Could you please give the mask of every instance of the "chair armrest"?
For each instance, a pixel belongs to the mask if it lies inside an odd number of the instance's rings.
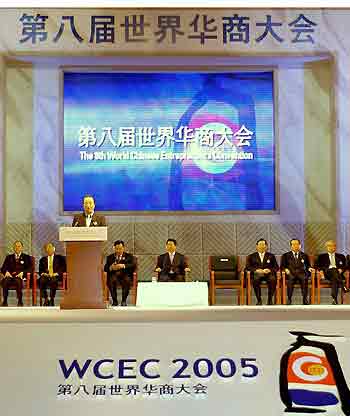
[[[26,277],[26,289],[29,289],[30,287],[30,278],[32,273],[31,272],[27,272]]]
[[[65,272],[64,274],[63,272],[62,279],[62,286],[64,291],[66,291],[68,287],[68,281],[67,272]]]
[[[323,271],[319,270],[317,270],[316,273],[317,279],[317,283],[320,283],[321,279],[325,279]]]
[[[243,269],[238,272],[240,283],[240,285],[243,289],[244,285],[244,271]]]
[[[285,305],[286,303],[286,272],[283,270],[281,273],[282,285],[281,302],[281,304]]]
[[[138,282],[138,278],[137,273],[135,270],[132,275],[132,279],[133,287],[136,287]]]
[[[349,272],[347,269],[344,273],[345,279],[345,285],[348,290],[349,288]]]
[[[32,294],[32,305],[35,306],[36,306],[37,302],[37,294],[36,296],[37,289],[38,273],[36,272],[34,272],[33,277]]]
[[[191,270],[187,271],[185,271],[185,281],[188,282],[192,281],[191,272]]]
[[[246,277],[246,279],[244,279],[246,283],[246,304],[249,305],[251,304],[251,275],[250,271],[245,271]]]

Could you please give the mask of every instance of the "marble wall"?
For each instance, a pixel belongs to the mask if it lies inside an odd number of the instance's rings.
[[[321,250],[324,239],[337,237],[342,245],[348,237],[346,225],[340,223],[338,231],[335,215],[336,195],[333,191],[336,173],[335,151],[330,152],[332,120],[332,62],[325,60],[310,64],[275,65],[276,93],[276,123],[279,189],[279,213],[271,215],[255,215],[109,216],[109,240],[104,248],[107,254],[116,238],[124,238],[131,251],[138,255],[140,273],[145,279],[149,278],[157,254],[163,250],[165,239],[170,236],[179,239],[179,249],[189,255],[195,275],[202,280],[208,278],[207,267],[208,255],[233,252],[244,256],[255,249],[255,240],[265,236],[276,255],[288,250],[288,240],[295,236],[305,241],[306,248],[313,253]],[[5,181],[5,209],[6,221],[4,246],[9,251],[14,238],[22,238],[28,251],[39,258],[42,252],[42,245],[49,240],[57,241],[58,250],[64,251],[64,247],[58,243],[58,226],[71,222],[71,217],[63,216],[60,210],[62,159],[61,69],[59,63],[39,63],[7,67],[6,90]]]

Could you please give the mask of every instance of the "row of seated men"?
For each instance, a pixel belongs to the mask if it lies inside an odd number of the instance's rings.
[[[250,272],[253,280],[253,285],[258,305],[262,305],[261,288],[261,282],[266,281],[268,288],[268,304],[272,304],[276,287],[277,279],[276,274],[278,270],[284,271],[287,277],[287,286],[288,304],[292,304],[292,296],[295,283],[300,283],[303,297],[303,303],[308,305],[308,280],[313,269],[310,264],[309,256],[305,253],[301,251],[301,243],[299,239],[291,239],[290,244],[291,251],[282,255],[280,268],[278,265],[275,256],[271,253],[267,251],[267,241],[264,239],[259,239],[256,245],[256,252],[247,257],[245,270]],[[332,287],[332,304],[338,304],[338,293],[340,287],[345,293],[347,290],[343,282],[345,271],[349,268],[345,256],[336,252],[336,245],[334,241],[327,241],[326,246],[327,252],[319,255],[314,266],[316,268],[322,272],[324,278],[330,280]],[[87,227],[106,226],[106,218],[102,215],[98,215],[95,211],[95,201],[93,195],[84,195],[82,202],[82,213],[74,216],[72,226]],[[189,270],[188,264],[185,256],[176,254],[176,258],[181,260],[181,266],[173,273],[174,269],[170,268],[172,272],[168,280],[181,280],[184,276],[187,268]],[[176,240],[169,239],[166,245],[167,247],[167,253],[159,257],[156,271],[163,275],[167,275],[167,273],[162,273],[162,267],[165,261],[169,269],[169,258],[172,256],[170,245],[168,248],[168,242],[173,241],[176,251]],[[122,277],[111,278],[111,270],[107,267],[106,271],[109,273],[108,282],[108,287],[110,288],[113,300],[113,304],[117,304],[116,298],[115,279],[120,280],[122,285]],[[125,296],[123,295],[122,304],[125,304]],[[119,269],[119,276],[124,275]]]
[[[136,265],[136,257],[125,251],[125,244],[121,239],[114,242],[114,252],[107,256],[104,269],[107,274],[107,285],[112,298],[112,306],[118,306],[117,291],[117,285],[120,284],[122,288],[122,296],[121,305],[126,306],[132,278]],[[20,241],[14,241],[13,248],[14,253],[7,255],[1,268],[0,278],[3,291],[3,299],[2,306],[8,306],[8,294],[10,288],[14,288],[17,294],[18,306],[23,306],[23,280],[32,269],[32,262],[31,257],[27,254],[23,253],[23,243]],[[51,242],[45,245],[46,256],[42,257],[39,262],[39,284],[42,298],[44,299],[44,306],[54,306],[54,300],[59,282],[63,280],[63,275],[67,270],[65,257],[55,253],[55,245]],[[167,253],[158,256],[157,262],[155,270],[158,274],[158,281],[184,281],[185,274],[190,271],[187,262],[186,257],[176,251],[176,240],[172,239],[168,239],[166,243]],[[48,296],[48,288],[50,291],[50,296]]]
[[[256,244],[256,251],[246,257],[245,270],[250,272],[253,286],[257,301],[257,305],[262,305],[261,283],[266,281],[268,288],[268,304],[272,306],[275,291],[277,278],[276,274],[279,269],[286,273],[288,304],[292,304],[293,291],[295,283],[300,283],[303,299],[303,304],[308,304],[308,280],[313,270],[318,269],[323,273],[324,278],[331,282],[331,289],[332,303],[337,305],[339,288],[345,292],[349,291],[344,284],[344,274],[349,268],[349,264],[344,255],[336,252],[336,243],[332,240],[325,242],[326,252],[318,256],[314,266],[311,266],[309,256],[301,250],[301,243],[299,239],[290,240],[290,251],[282,255],[280,267],[278,264],[275,255],[268,251],[268,245],[266,239],[259,239]],[[121,239],[114,242],[114,252],[107,256],[104,269],[107,274],[107,285],[111,295],[113,307],[118,305],[117,292],[117,285],[120,284],[122,288],[121,306],[126,306],[132,278],[136,265],[136,257],[125,251],[125,244]],[[31,257],[23,252],[23,245],[22,241],[16,241],[13,245],[14,254],[7,255],[1,268],[1,283],[3,290],[3,301],[2,306],[8,306],[8,292],[10,287],[15,287],[17,294],[18,306],[23,306],[22,294],[23,284],[23,279],[32,268]],[[64,256],[55,253],[55,247],[53,243],[48,243],[45,247],[46,255],[39,260],[39,283],[41,295],[44,300],[44,306],[53,306],[58,284],[66,270],[66,261]],[[169,238],[166,242],[166,252],[158,257],[155,269],[159,281],[184,281],[186,273],[191,272],[186,256],[176,251],[177,243],[175,239]],[[50,298],[47,292],[49,288]]]

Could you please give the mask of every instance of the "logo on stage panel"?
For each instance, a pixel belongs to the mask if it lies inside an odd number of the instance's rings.
[[[321,413],[340,416],[341,415],[350,416],[350,392],[343,373],[335,346],[334,347],[333,342],[344,338],[338,335],[321,335],[313,333],[296,331],[291,331],[292,336],[296,336],[296,340],[286,352],[282,355],[280,366],[280,393],[281,399],[285,406],[285,413],[314,414]],[[327,337],[332,342],[326,342]]]
[[[224,354],[213,357],[208,354],[190,358],[186,356],[142,358],[136,357],[104,357],[72,359],[62,358],[58,360],[58,367],[61,380],[57,390],[57,397],[66,399],[139,398],[170,398],[198,397],[207,398],[212,388],[217,390],[223,386],[220,382],[233,382],[232,388],[236,390],[240,400],[246,400],[242,392],[257,389],[261,394],[261,388],[265,389],[266,376],[275,378],[276,368],[266,372],[264,377],[263,365],[258,356],[241,352],[238,354]],[[350,416],[350,392],[345,378],[340,360],[335,346],[338,341],[345,341],[344,336],[320,334],[298,331],[289,331],[295,340],[280,358],[279,391],[285,414],[297,413],[301,415],[316,414],[325,414],[335,416]],[[279,394],[272,388],[271,401]]]

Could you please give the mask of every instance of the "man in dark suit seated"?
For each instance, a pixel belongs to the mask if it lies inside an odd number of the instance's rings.
[[[266,239],[259,239],[256,244],[257,251],[247,256],[246,265],[246,271],[249,271],[253,280],[253,285],[257,301],[257,305],[262,305],[261,292],[261,282],[266,280],[268,287],[268,304],[272,306],[274,293],[276,289],[276,273],[279,268],[275,256],[271,253],[267,251],[268,245]]]
[[[327,252],[319,255],[316,261],[315,267],[319,270],[323,272],[324,277],[331,282],[331,295],[333,300],[332,303],[334,305],[338,304],[338,289],[342,288],[343,291],[347,292],[348,290],[345,286],[343,280],[344,276],[344,272],[346,268],[346,259],[344,255],[336,252],[336,243],[334,240],[330,240],[325,243],[325,245]]]
[[[66,261],[65,257],[61,255],[55,254],[55,248],[54,243],[50,242],[45,245],[45,250],[47,255],[41,258],[39,262],[40,289],[42,297],[44,300],[44,306],[54,306],[54,300],[57,290],[58,282],[63,279],[63,275],[66,271]],[[50,300],[48,299],[47,288],[51,289],[50,290]]]
[[[288,305],[292,305],[292,299],[294,284],[298,282],[300,283],[303,300],[303,304],[306,305],[308,304],[308,278],[310,277],[312,269],[310,264],[309,257],[307,254],[301,251],[301,243],[299,239],[291,239],[290,242],[291,251],[283,254],[281,260],[281,271],[284,271],[286,275],[287,287]]]
[[[125,252],[125,246],[123,240],[118,240],[114,242],[114,248],[115,252],[107,257],[104,270],[107,274],[107,285],[112,297],[112,306],[118,306],[117,293],[117,283],[119,282],[122,287],[122,297],[121,306],[127,306],[127,299],[130,289],[130,285],[133,278],[133,274],[136,265],[135,258],[132,254]]]
[[[80,214],[74,216],[72,223],[73,228],[77,226],[80,227],[104,226],[106,226],[106,218],[102,215],[97,215],[94,210],[95,210],[95,202],[93,196],[89,195],[85,195],[83,199],[83,208],[84,212]]]
[[[166,248],[167,252],[159,256],[158,255],[157,264],[155,270],[159,275],[158,280],[163,282],[168,281],[185,281],[185,274],[190,271],[187,259],[183,254],[176,252],[176,247],[177,243],[175,239],[169,238],[166,242]]]
[[[23,247],[23,243],[20,241],[15,241],[13,245],[14,254],[7,255],[2,266],[1,271],[3,278],[1,283],[3,288],[3,301],[2,306],[8,306],[8,293],[10,286],[14,285],[16,289],[17,296],[18,302],[18,306],[23,306],[22,294],[23,284],[23,279],[27,277],[27,273],[31,271],[32,267],[31,257],[29,255],[22,253]]]

